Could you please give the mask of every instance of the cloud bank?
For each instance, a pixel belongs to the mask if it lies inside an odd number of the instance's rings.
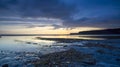
[[[120,27],[120,1],[118,0],[0,0],[0,25],[9,24],[27,24],[27,28],[28,27],[32,28],[30,27],[42,26],[40,27],[44,26],[46,23],[46,26],[50,25],[54,26],[54,29],[61,28],[67,28],[84,27],[92,27],[107,28],[111,28]],[[43,24],[45,24],[44,25],[40,25]]]

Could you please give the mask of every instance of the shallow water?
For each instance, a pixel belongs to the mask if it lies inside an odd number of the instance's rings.
[[[40,48],[42,47],[43,49],[43,46],[50,45],[59,44],[54,41],[42,40],[38,39],[40,40],[35,39],[35,37],[39,37],[50,38],[65,38],[70,39],[68,38],[75,39],[85,39],[93,41],[99,41],[99,40],[104,42],[108,42],[110,40],[116,43],[119,42],[120,37],[119,39],[119,37],[114,35],[115,36],[114,39],[108,39],[107,41],[105,37],[102,37],[106,35],[101,36],[100,34],[100,36],[94,35],[95,36],[91,35],[93,36],[89,35],[84,35],[82,36],[78,35],[74,35],[72,36],[2,36],[0,39],[0,50],[4,50],[15,51],[33,51],[33,52],[38,50],[42,50]],[[110,37],[112,36],[108,36],[106,37]]]
[[[63,51],[68,49],[72,47],[73,47],[78,50],[85,52],[93,52],[97,57],[98,58],[102,56],[103,55],[100,55],[94,52],[94,51],[98,49],[99,48],[81,48],[74,46],[67,47],[59,46],[52,46],[51,48],[51,45],[75,45],[73,44],[78,45],[85,45],[83,44],[88,42],[95,43],[100,43],[112,45],[119,47],[120,47],[120,39],[119,37],[115,35],[111,37],[112,36],[107,36],[107,39],[104,34],[104,36],[96,36],[98,35],[92,36],[88,35],[84,36],[74,35],[72,36],[2,36],[0,39],[0,66],[6,63],[10,65],[10,67],[15,67],[16,65],[21,66],[23,66],[25,61],[26,63],[28,60],[32,60],[39,59],[38,55],[42,55],[55,52]],[[66,38],[70,39],[68,38],[75,39],[85,39],[85,41],[84,40],[79,42],[67,43],[60,43],[53,41],[45,40],[35,39],[35,37],[39,37],[52,38]],[[118,64],[112,60],[111,61],[107,61],[106,59],[102,58],[104,62],[105,60],[106,62],[107,63],[111,62],[109,63]],[[120,51],[116,51],[114,52],[113,50],[113,53],[116,53]],[[113,58],[115,57],[108,56],[107,57]],[[102,60],[98,59],[99,60],[102,62]],[[32,65],[28,66],[31,67],[32,67]],[[86,41],[87,38],[88,41]]]
[[[35,40],[34,37],[30,36],[5,36],[1,38],[0,39],[0,50],[4,50],[17,51],[35,51],[40,48],[40,45],[28,44],[25,42],[29,42],[38,43],[42,45],[49,45],[54,43],[54,41],[50,41],[40,40]]]
[[[2,36],[2,38],[0,38],[0,67],[4,64],[9,64],[10,67],[16,67],[16,65],[20,67],[24,67],[22,66],[26,64],[24,63],[31,60],[32,61],[39,59],[39,57],[38,56],[50,53],[62,51],[67,49],[63,48],[64,47],[50,47],[48,46],[53,45],[57,43],[55,41],[39,40],[35,39],[35,36]],[[30,67],[33,65],[28,66]]]

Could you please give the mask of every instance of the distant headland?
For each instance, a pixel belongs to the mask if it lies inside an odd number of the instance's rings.
[[[107,34],[118,34],[116,35],[120,34],[120,28],[117,28],[113,29],[109,29],[97,30],[88,31],[84,31],[76,33],[70,33],[70,35],[89,35],[100,34],[98,35]]]

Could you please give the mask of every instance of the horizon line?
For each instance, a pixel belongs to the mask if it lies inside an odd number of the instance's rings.
[[[68,34],[0,34],[0,36],[48,36],[55,35],[53,36],[58,35],[56,36],[61,35],[70,35]]]

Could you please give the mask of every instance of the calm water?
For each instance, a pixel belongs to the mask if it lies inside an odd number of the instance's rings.
[[[41,50],[46,50],[47,52],[48,47],[47,50],[45,46],[50,45],[62,44],[61,43],[57,43],[54,41],[42,40],[38,40],[34,38],[38,36],[2,36],[0,39],[0,50],[4,50],[17,51],[31,51],[35,52],[40,50],[43,51]],[[86,35],[82,36],[75,35],[73,36],[39,36],[37,37],[42,37],[46,38],[44,37],[49,38],[65,38],[80,39],[88,39],[92,41],[93,39],[93,41],[96,40],[101,40],[106,41],[107,37],[108,38],[111,40],[116,41],[120,39],[118,35],[114,37],[112,36],[106,36],[108,37],[104,36],[95,36],[97,35],[92,36],[88,35],[84,36]],[[30,43],[31,42],[33,43]]]
[[[2,51],[6,50],[11,51],[22,52],[26,51],[24,52],[34,52],[41,51],[42,53],[42,50],[44,54],[44,50],[46,53],[48,48],[44,46],[49,45],[55,44],[55,42],[53,41],[39,40],[35,39],[35,37],[33,36],[5,36],[1,38],[0,39],[0,50],[4,50]],[[29,42],[31,43],[28,43]]]

